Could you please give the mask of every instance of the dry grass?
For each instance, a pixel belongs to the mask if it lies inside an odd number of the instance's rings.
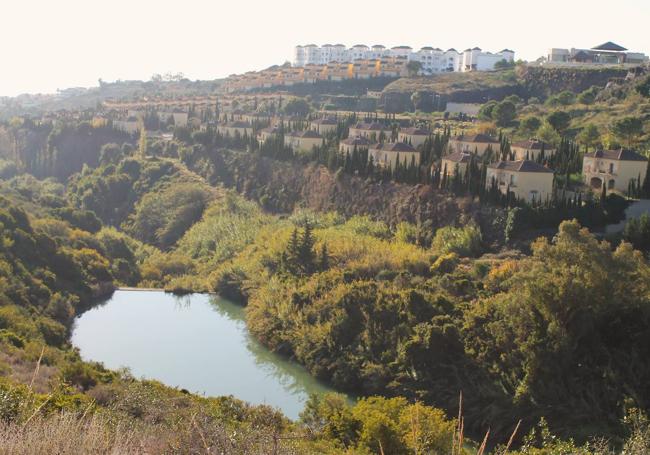
[[[98,454],[234,454],[268,454],[287,455],[305,452],[296,446],[300,441],[281,437],[275,437],[269,433],[257,431],[230,431],[222,425],[196,418],[188,422],[180,422],[177,428],[172,429],[155,426],[140,427],[133,424],[124,424],[129,420],[114,425],[109,418],[99,415],[86,416],[70,413],[63,413],[34,419],[26,425],[18,424],[0,424],[0,455],[24,455],[57,454],[75,455]]]

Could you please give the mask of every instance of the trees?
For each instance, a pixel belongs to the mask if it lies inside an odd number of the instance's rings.
[[[422,63],[416,60],[411,60],[407,63],[406,68],[407,66],[408,75],[411,77],[417,76],[421,70],[422,68]]]
[[[526,134],[526,135],[531,136],[535,134],[542,124],[542,121],[536,116],[530,116],[523,119],[520,123],[520,130]]]
[[[283,113],[290,115],[294,115],[304,117],[309,113],[311,109],[309,103],[303,98],[299,98],[295,97],[286,102],[283,108]]]
[[[577,102],[584,104],[589,105],[594,103],[599,92],[600,88],[596,86],[593,86],[588,89],[580,93],[577,98]]]
[[[560,135],[552,125],[546,120],[542,125],[537,132],[537,137],[543,141],[550,144],[556,145],[560,143],[561,139]]]
[[[492,111],[491,116],[498,126],[507,126],[515,119],[516,115],[516,105],[509,101],[503,101],[497,104]]]
[[[491,120],[492,118],[492,114],[495,107],[498,103],[496,101],[492,100],[482,105],[480,109],[479,108],[478,117],[482,120]]]
[[[592,147],[597,146],[600,142],[600,133],[597,127],[593,124],[587,124],[581,131],[577,136],[577,140],[581,143],[585,145],[587,151]]]
[[[569,114],[563,111],[556,111],[546,116],[546,120],[561,136],[565,133],[568,128],[570,124],[571,118]]]
[[[422,102],[423,96],[422,92],[418,91],[415,91],[411,96],[411,101],[415,110],[418,110],[419,107],[421,102]]]
[[[614,122],[611,126],[611,130],[614,135],[620,139],[627,142],[627,147],[632,147],[637,137],[643,133],[643,123],[642,119],[637,117],[627,116]]]

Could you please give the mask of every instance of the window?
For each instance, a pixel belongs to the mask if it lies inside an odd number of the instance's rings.
[[[614,163],[610,163],[609,166],[609,172],[610,174],[614,172]]]

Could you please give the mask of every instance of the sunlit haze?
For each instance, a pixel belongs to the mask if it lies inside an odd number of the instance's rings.
[[[97,85],[98,78],[108,81],[119,79],[149,79],[153,73],[181,72],[191,79],[214,79],[241,72],[259,69],[291,60],[295,44],[322,43],[405,45],[463,49],[474,45],[493,52],[508,48],[515,50],[517,59],[533,60],[543,55],[552,47],[591,47],[610,40],[636,51],[650,53],[646,30],[650,19],[650,2],[646,0],[620,0],[614,3],[601,0],[549,0],[534,3],[520,0],[467,0],[460,2],[402,2],[329,0],[316,4],[298,0],[256,1],[219,1],[187,0],[180,2],[117,0],[106,2],[63,0],[52,2],[24,0],[3,3],[0,36],[2,44],[2,76],[0,80],[0,95],[16,95],[20,93],[51,92],[68,87]]]

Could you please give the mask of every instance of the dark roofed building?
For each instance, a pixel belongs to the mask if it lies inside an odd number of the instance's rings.
[[[602,44],[598,46],[591,48],[594,50],[604,51],[619,52],[624,52],[629,50],[617,44],[610,41],[607,42]]]

